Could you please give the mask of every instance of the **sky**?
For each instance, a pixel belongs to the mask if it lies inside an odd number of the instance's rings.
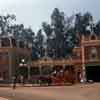
[[[100,18],[100,10],[99,12],[100,6],[100,0],[0,0],[0,13],[1,15],[10,14],[14,14],[16,15],[17,23],[22,23],[27,27],[32,27],[33,31],[37,32],[40,27],[41,29],[41,23],[45,21],[47,22],[49,21],[50,23],[50,17],[52,12],[54,8],[58,8],[62,11],[64,11],[67,16],[69,16],[77,12],[81,12],[83,13],[88,11],[91,12],[94,17],[95,20],[99,20]]]

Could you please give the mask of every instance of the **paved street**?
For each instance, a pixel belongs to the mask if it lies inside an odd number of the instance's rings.
[[[100,83],[94,83],[96,84],[80,85],[67,86],[55,87],[17,87],[17,89],[13,90],[13,89],[8,87],[6,88],[1,87],[0,90],[0,97],[3,97],[8,99],[9,100],[100,100]],[[4,100],[2,99],[0,99],[0,100]]]

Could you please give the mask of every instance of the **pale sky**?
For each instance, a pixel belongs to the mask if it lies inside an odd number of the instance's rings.
[[[33,31],[35,31],[35,32],[40,28],[41,24],[43,21],[47,21],[50,20],[50,16],[52,12],[55,7],[59,8],[60,10],[65,12],[65,14],[69,16],[74,13],[77,12],[84,12],[88,11],[91,12],[95,19],[100,19],[100,10],[99,12],[100,6],[100,0],[0,0],[0,14],[4,14],[3,15],[8,13],[11,14],[15,14],[17,17],[17,22],[19,23],[23,23],[26,27],[28,26],[32,27]]]

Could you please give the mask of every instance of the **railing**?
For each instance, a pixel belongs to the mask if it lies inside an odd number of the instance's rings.
[[[43,61],[34,61],[32,62],[32,66],[45,65],[54,65],[52,66],[58,65],[62,65],[60,66],[65,65],[73,65],[77,63],[82,63],[82,60],[80,59],[75,59],[77,60],[71,59],[73,60],[56,60],[48,61],[50,60],[46,61],[45,60]]]

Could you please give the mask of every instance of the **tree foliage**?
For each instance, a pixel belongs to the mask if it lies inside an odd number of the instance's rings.
[[[51,21],[50,23],[44,22],[42,24],[42,28],[38,30],[37,34],[35,36],[35,34],[31,28],[27,28],[22,24],[17,24],[15,23],[16,19],[16,17],[17,16],[13,15],[0,16],[0,36],[5,35],[11,35],[17,40],[19,40],[29,42],[33,44],[32,51],[32,59],[37,59],[44,56],[45,55],[45,51],[47,52],[47,56],[54,58],[65,58],[69,56],[71,56],[73,49],[78,43],[79,45],[79,38],[77,35],[78,33],[81,37],[81,35],[85,35],[86,36],[92,33],[95,33],[96,35],[100,35],[100,21],[99,21],[96,23],[94,22],[93,17],[91,14],[92,13],[87,12],[83,14],[82,13],[78,13],[74,15],[70,16],[69,17],[64,14],[65,13],[61,11],[57,8],[55,8],[52,13],[50,19],[51,17]],[[45,32],[45,36],[44,34]]]
[[[14,20],[15,22],[16,16],[15,15],[8,15],[4,16],[0,16],[0,35],[6,34],[7,36],[9,34],[11,29],[10,28],[12,25]]]
[[[75,25],[75,30],[76,34],[78,31],[80,34],[89,35],[92,30],[93,19],[92,15],[88,12],[86,12],[86,13],[82,15],[81,13],[76,14]]]
[[[15,24],[16,18],[16,16],[14,15],[9,15],[9,14],[5,16],[0,16],[0,34],[1,36],[6,35],[6,36],[13,35],[11,36],[15,37],[16,40],[20,40],[25,41],[26,40],[32,42],[33,41],[34,33],[31,28],[25,28],[23,24]]]
[[[52,29],[49,23],[48,25],[46,22],[43,22],[42,25],[43,29],[49,39],[52,33]]]
[[[95,34],[96,33],[98,35],[100,35],[100,21],[98,21],[93,28]]]
[[[71,31],[72,29],[72,28],[71,24],[73,19],[72,17],[66,18],[65,19],[65,15],[64,12],[59,11],[59,9],[57,8],[55,8],[51,15],[51,22],[50,24],[44,23],[42,24],[44,32],[46,33],[47,39],[47,46],[48,56],[56,58],[62,58],[67,56],[71,54],[69,53],[71,53],[73,48],[74,48],[74,44],[76,42],[72,40],[75,40],[75,35],[74,37],[73,31]],[[71,33],[69,34],[69,30],[70,32],[73,32]]]
[[[39,29],[35,37],[34,37],[32,51],[33,51],[32,54],[32,58],[33,60],[37,59],[41,57],[43,57],[44,53],[43,51],[44,39],[44,34],[43,36],[42,31],[43,30]]]

